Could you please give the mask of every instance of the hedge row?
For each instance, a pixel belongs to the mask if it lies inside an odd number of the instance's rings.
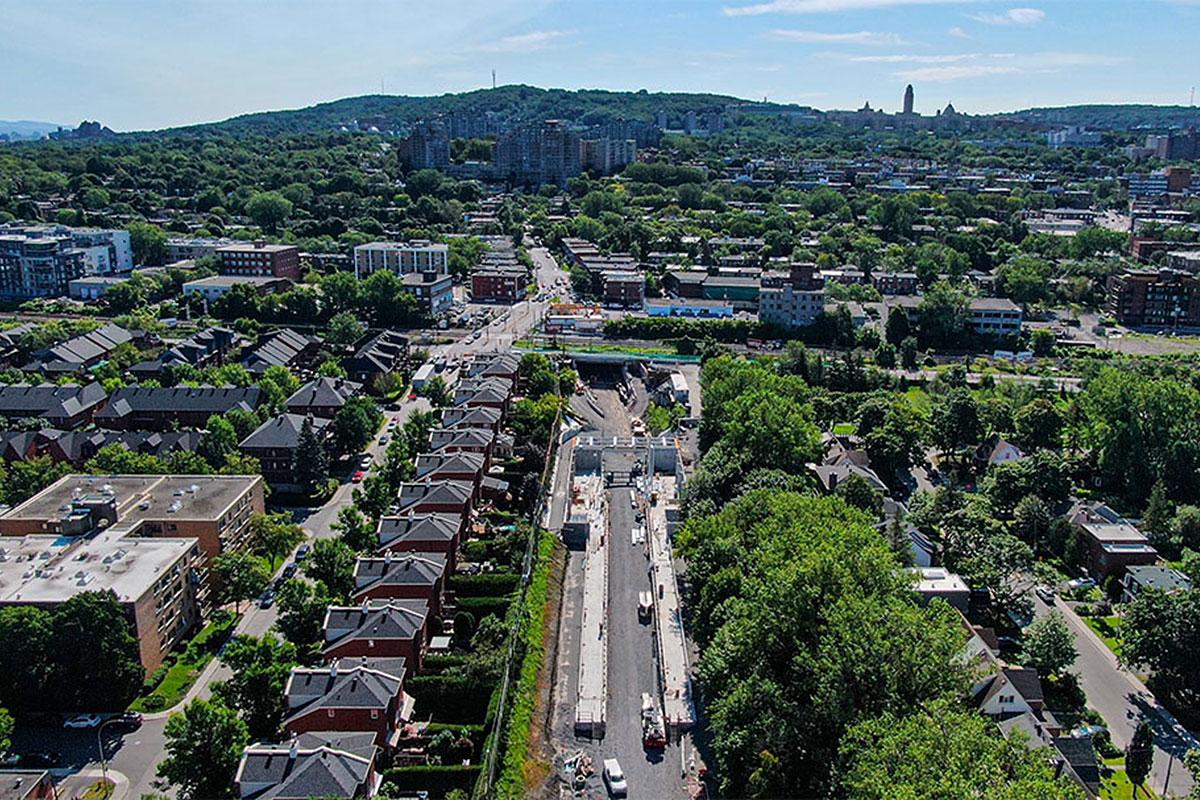
[[[458,611],[466,611],[471,613],[477,622],[492,613],[503,620],[513,600],[511,596],[504,597],[474,597],[456,598],[455,602]]]
[[[510,710],[503,735],[504,751],[501,769],[493,795],[499,800],[519,800],[526,796],[526,770],[529,757],[531,728],[537,697],[537,679],[545,654],[546,616],[548,612],[549,581],[554,552],[559,543],[556,535],[548,531],[542,531],[537,544],[536,560],[522,609],[520,640],[523,656],[510,699]]]
[[[467,663],[468,658],[461,655],[432,654],[427,656],[423,659],[422,666],[422,674],[434,674],[442,672],[453,667],[461,666]]]
[[[473,575],[456,575],[450,579],[450,588],[455,592],[456,598],[461,600],[470,597],[498,597],[510,595],[518,586],[521,577],[513,572],[493,572]]]
[[[493,685],[481,685],[476,681],[466,677],[441,675],[417,675],[406,680],[405,690],[415,698],[414,718],[436,717],[442,723],[482,723],[486,715],[490,697],[494,689]]]
[[[429,765],[400,767],[387,770],[383,773],[384,784],[391,783],[397,793],[414,793],[420,791],[428,791],[431,798],[442,798],[453,790],[471,791],[481,771],[481,766],[477,764],[467,766],[459,765]]]

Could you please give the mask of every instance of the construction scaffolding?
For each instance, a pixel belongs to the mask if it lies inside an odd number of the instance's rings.
[[[577,475],[573,481],[570,518],[586,525],[586,549],[584,563],[583,598],[575,724],[575,734],[602,739],[606,729],[608,655],[606,626],[608,607],[608,548],[609,538],[606,496],[603,479],[601,475]]]
[[[652,480],[648,513],[649,541],[654,600],[654,620],[663,702],[664,717],[668,726],[677,733],[689,729],[695,722],[695,711],[690,680],[690,669],[673,557],[668,530],[668,517],[673,516],[678,484],[675,475],[655,475]]]

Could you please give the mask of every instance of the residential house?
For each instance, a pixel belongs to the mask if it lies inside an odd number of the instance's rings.
[[[980,445],[975,451],[974,458],[977,469],[982,470],[992,466],[1019,460],[1025,456],[1022,450],[1014,444],[998,436],[992,436],[989,440]]]
[[[26,372],[54,375],[70,375],[80,373],[98,364],[119,347],[133,342],[134,337],[131,332],[110,322],[95,330],[72,338],[34,354],[32,360],[21,369]]]
[[[244,352],[240,362],[253,376],[259,377],[271,366],[282,366],[294,370],[303,369],[311,365],[320,348],[322,342],[319,338],[300,333],[285,327],[263,335],[254,346]]]
[[[442,554],[446,559],[448,571],[454,572],[457,550],[465,529],[466,517],[449,513],[428,512],[424,513],[409,513],[402,516],[385,516],[380,519],[377,528],[378,552]]]
[[[371,731],[353,732],[322,731],[314,733],[305,732],[283,744],[255,743],[245,747],[235,778],[239,800],[307,800],[314,797],[369,798],[376,796],[382,780],[378,762],[379,748]]]
[[[1192,580],[1175,568],[1164,565],[1132,565],[1127,567],[1122,582],[1122,601],[1127,603],[1132,602],[1145,590],[1150,589],[1168,593],[1192,589]]]
[[[497,437],[496,433],[480,428],[459,428],[448,430],[432,430],[430,436],[429,452],[441,454],[449,454],[463,452],[481,454],[484,458],[485,467],[489,462],[494,442]]]
[[[401,724],[410,718],[413,702],[403,689],[407,666],[403,657],[335,658],[323,667],[297,667],[292,670],[284,692],[287,711],[284,720],[285,730],[293,736],[318,732],[371,732],[374,736],[374,744],[384,748],[394,748],[398,741]]]
[[[501,410],[485,406],[465,406],[460,408],[450,408],[443,411],[441,422],[443,429],[476,428],[498,432],[502,420]]]
[[[306,421],[310,421],[318,439],[323,445],[332,430],[332,421],[328,419],[292,413],[284,413],[264,422],[239,443],[239,451],[259,461],[262,475],[273,488],[282,492],[299,492],[304,488],[299,484],[296,460],[302,431]]]
[[[241,343],[242,337],[232,329],[221,327],[214,327],[205,329],[187,338],[172,345],[156,358],[133,365],[128,371],[139,379],[157,379],[166,368],[185,365],[200,368],[223,363],[226,356]]]
[[[427,453],[417,456],[415,479],[419,481],[428,481],[450,480],[469,482],[477,487],[484,476],[486,465],[486,457],[483,453],[461,450]]]
[[[356,381],[374,389],[376,379],[383,375],[403,370],[409,349],[408,338],[393,331],[383,331],[363,345],[355,354],[342,360],[341,365],[350,379]]]
[[[1030,713],[1040,717],[1044,707],[1044,694],[1036,669],[1025,667],[1012,667],[1006,666],[1001,668],[978,688],[974,697],[974,705],[984,714],[999,720]]]
[[[210,416],[226,414],[233,410],[254,411],[265,399],[261,389],[256,386],[246,387],[183,386],[170,388],[134,386],[119,388],[111,395],[106,406],[94,416],[95,423],[111,429],[164,431],[179,428],[204,428]]]
[[[970,589],[962,578],[941,567],[917,567],[910,570],[917,578],[914,589],[923,605],[934,599],[941,599],[964,614],[967,613],[970,595]]]
[[[360,606],[332,606],[327,609],[323,626],[324,634],[323,655],[327,661],[348,657],[389,658],[403,658],[415,674],[420,671],[428,639],[428,606],[425,601],[389,599],[385,601],[364,601]]]
[[[381,557],[361,557],[356,560],[354,571],[355,586],[350,599],[355,602],[391,599],[422,600],[428,603],[430,615],[441,616],[443,609],[443,593],[446,589],[447,559],[442,554],[426,553],[395,553],[388,551]]]
[[[1085,565],[1092,577],[1101,580],[1112,574],[1119,574],[1131,566],[1157,564],[1159,557],[1157,551],[1150,545],[1148,537],[1131,522],[1123,518],[1105,504],[1081,501],[1071,508],[1067,516],[1082,544],[1085,555]]]
[[[58,429],[69,430],[89,424],[107,400],[107,394],[97,381],[85,385],[21,384],[0,385],[0,416],[10,421],[33,418],[45,419],[47,424]]]
[[[464,372],[464,378],[480,379],[493,378],[501,378],[514,383],[518,376],[522,356],[512,351],[505,351],[494,355],[480,355],[473,359]]]
[[[398,496],[397,507],[397,514],[438,512],[469,516],[473,507],[474,484],[464,481],[447,480],[427,481],[402,483]]]
[[[363,384],[342,378],[326,377],[318,377],[302,386],[286,400],[286,407],[291,414],[310,415],[325,419],[333,419],[347,401],[361,393]]]

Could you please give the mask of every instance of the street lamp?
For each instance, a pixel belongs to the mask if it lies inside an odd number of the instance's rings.
[[[117,719],[117,717],[110,717],[101,722],[97,728],[97,743],[100,756],[102,772],[102,779],[106,787],[108,786],[107,771],[107,765],[104,745],[102,737],[102,732],[105,726]]]

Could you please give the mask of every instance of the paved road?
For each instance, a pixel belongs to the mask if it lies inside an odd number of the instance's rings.
[[[1149,721],[1154,731],[1155,755],[1149,786],[1161,794],[1169,776],[1169,790],[1179,797],[1186,797],[1194,784],[1191,777],[1179,760],[1187,750],[1200,745],[1166,710],[1161,708],[1142,682],[1134,675],[1121,667],[1111,651],[1064,602],[1056,600],[1055,606],[1062,614],[1074,636],[1079,657],[1073,669],[1078,674],[1089,705],[1101,714],[1109,728],[1114,745],[1123,750],[1128,746],[1138,721],[1143,718]],[[1048,614],[1051,608],[1038,598],[1034,597],[1035,615],[1042,616]]]

